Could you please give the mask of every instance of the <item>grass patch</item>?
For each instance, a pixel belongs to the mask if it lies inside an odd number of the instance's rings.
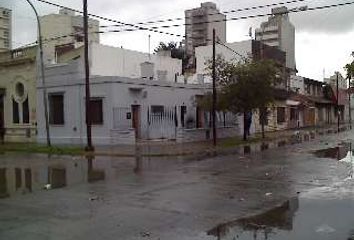
[[[66,146],[56,147],[57,146],[48,147],[45,145],[38,144],[32,143],[5,143],[7,144],[0,145],[0,152],[12,152],[33,153],[51,154],[56,155],[83,155],[85,152],[83,148],[77,147],[64,147]]]

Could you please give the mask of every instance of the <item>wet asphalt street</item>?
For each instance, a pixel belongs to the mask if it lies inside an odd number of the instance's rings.
[[[277,148],[242,156],[238,155],[220,156],[205,159],[196,157],[144,158],[118,158],[102,157],[94,159],[6,153],[0,156],[0,239],[9,240],[16,239],[56,239],[60,240],[75,239],[158,239],[162,240],[193,239],[245,239],[337,239],[354,239],[354,180],[351,180],[353,166],[350,141],[354,140],[354,133],[345,132],[338,135],[326,136],[314,141]]]

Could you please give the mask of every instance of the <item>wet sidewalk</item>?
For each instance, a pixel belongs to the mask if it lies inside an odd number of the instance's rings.
[[[308,128],[270,132],[266,132],[266,138],[262,139],[260,134],[252,135],[245,143],[241,138],[223,139],[218,139],[218,144],[216,148],[212,144],[212,140],[201,142],[179,143],[172,141],[163,140],[157,141],[143,141],[136,143],[136,145],[96,146],[95,156],[115,156],[128,157],[137,155],[154,157],[173,156],[200,155],[198,156],[212,156],[216,154],[248,154],[252,152],[258,152],[272,148],[281,147],[287,145],[310,141],[326,135],[337,134],[337,125],[331,125],[331,126],[312,128]],[[340,132],[349,130],[349,126],[343,124],[340,128]]]

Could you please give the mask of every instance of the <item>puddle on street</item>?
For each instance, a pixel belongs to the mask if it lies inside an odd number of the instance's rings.
[[[354,203],[353,199],[320,200],[310,199],[304,199],[295,197],[289,200],[282,204],[282,205],[258,215],[239,219],[234,221],[222,224],[209,231],[208,235],[213,236],[219,240],[262,240],[266,239],[271,240],[295,240],[312,239],[310,240],[354,239],[354,214]]]
[[[334,159],[340,161],[349,157],[353,155],[351,145],[351,143],[344,143],[336,147],[329,148],[318,150],[314,152],[314,155],[319,158],[327,158]]]
[[[69,187],[79,184],[87,184],[99,181],[108,180],[116,180],[117,176],[128,175],[133,175],[137,176],[145,170],[158,168],[159,161],[156,163],[140,156],[135,157],[117,158],[112,159],[108,158],[104,158],[96,159],[92,157],[83,158],[81,157],[48,157],[44,155],[40,155],[35,159],[17,159],[11,155],[6,155],[0,162],[0,199],[14,196],[23,195],[38,191],[45,191]],[[115,166],[119,163],[119,167]]]

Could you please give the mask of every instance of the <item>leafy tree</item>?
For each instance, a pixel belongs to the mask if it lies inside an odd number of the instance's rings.
[[[352,88],[354,84],[353,80],[354,82],[354,60],[350,63],[346,64],[346,66],[344,67],[346,71],[347,75],[347,79],[349,80],[350,84],[350,85]],[[352,54],[353,58],[354,56],[354,51]]]
[[[244,117],[244,129],[243,137],[245,141],[247,138],[247,115],[257,109],[259,109],[262,125],[262,131],[264,137],[264,125],[267,115],[267,107],[274,99],[274,86],[278,80],[278,74],[279,72],[274,62],[269,60],[251,61],[243,63],[239,63],[227,62],[219,55],[216,60],[217,85],[218,87],[218,103],[219,109],[227,110],[237,114],[242,113]],[[210,59],[207,63],[207,69],[210,73],[212,69],[212,62]]]

